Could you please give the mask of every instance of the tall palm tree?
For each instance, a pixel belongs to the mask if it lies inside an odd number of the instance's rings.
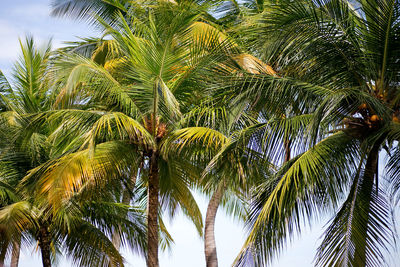
[[[242,219],[246,217],[246,209],[249,193],[262,179],[269,171],[270,165],[263,155],[254,151],[255,136],[251,134],[255,125],[260,123],[249,114],[257,114],[248,109],[248,103],[244,102],[237,105],[230,105],[229,101],[214,101],[212,93],[208,99],[188,114],[188,126],[196,126],[178,130],[173,133],[164,147],[170,147],[171,154],[184,153],[188,157],[197,157],[207,146],[207,153],[201,158],[205,167],[200,183],[204,191],[212,195],[206,211],[204,245],[206,261],[206,265],[210,267],[218,266],[214,227],[217,211],[221,204],[237,218]],[[241,53],[233,56],[232,60],[236,63],[235,67],[221,64],[231,74],[220,77],[228,80],[232,74],[239,76],[245,73],[276,75],[271,67],[249,54]],[[219,142],[207,143],[209,133],[206,129],[213,129],[219,138]],[[249,154],[253,156],[252,160],[248,159]]]
[[[80,192],[67,202],[63,203],[56,213],[51,205],[37,195],[31,190],[35,181],[25,181],[24,177],[33,169],[59,156],[60,151],[65,148],[58,143],[52,136],[53,126],[47,122],[36,124],[36,115],[51,110],[55,99],[51,93],[52,85],[48,77],[50,64],[50,44],[39,50],[31,38],[27,38],[25,43],[21,43],[22,56],[15,66],[14,71],[14,88],[2,75],[2,102],[4,106],[1,116],[1,121],[0,186],[1,197],[0,204],[0,225],[5,226],[4,235],[9,242],[2,242],[2,252],[11,243],[13,249],[11,262],[14,267],[18,264],[18,257],[21,244],[29,244],[36,239],[41,252],[43,266],[51,266],[52,261],[62,249],[78,266],[89,266],[98,265],[109,261],[120,267],[123,263],[122,258],[108,238],[109,233],[119,225],[121,238],[143,252],[145,247],[143,238],[144,228],[140,213],[134,209],[110,203],[109,193],[98,192],[96,200],[85,198],[85,189]],[[122,219],[120,214],[129,214],[130,221]]]
[[[378,165],[382,149],[388,151],[385,178],[389,180],[397,194],[399,181],[398,176],[398,113],[399,67],[396,63],[399,59],[399,1],[383,1],[379,0],[363,1],[328,0],[300,1],[278,1],[265,12],[255,33],[259,36],[268,36],[268,40],[260,38],[258,44],[263,46],[267,58],[272,59],[282,72],[291,74],[278,77],[254,77],[245,81],[248,95],[269,111],[282,111],[280,107],[297,105],[296,116],[271,120],[265,126],[265,138],[264,147],[273,157],[282,151],[282,146],[275,145],[272,141],[282,139],[282,132],[287,132],[297,140],[292,140],[293,158],[286,162],[264,187],[257,198],[250,221],[251,231],[238,263],[247,266],[252,262],[258,266],[266,265],[281,249],[294,232],[301,230],[304,221],[309,221],[327,212],[334,214],[316,257],[316,266],[382,266],[385,262],[385,251],[390,245],[393,233],[390,208],[387,197],[390,193],[382,187]]]
[[[2,122],[2,162],[1,167],[2,177],[2,190],[6,197],[2,200],[2,213],[12,205],[17,206],[22,200],[22,196],[17,193],[15,189],[22,178],[31,167],[41,161],[46,160],[45,154],[43,150],[46,146],[43,136],[43,132],[37,132],[29,138],[17,132],[25,127],[29,122],[25,116],[29,114],[33,114],[49,107],[48,101],[45,101],[45,93],[48,83],[44,78],[50,51],[49,45],[42,51],[36,50],[32,39],[27,39],[24,45],[21,43],[22,56],[15,66],[14,70],[16,86],[14,90],[3,74],[1,78],[2,82],[2,103],[3,109],[1,114]],[[11,227],[7,223],[8,236],[14,243],[13,248],[18,249],[14,254],[18,259],[21,235],[10,231]],[[21,148],[28,143],[31,145],[27,149],[26,153],[23,153]],[[11,144],[19,143],[18,147]],[[19,262],[16,258],[12,262]]]
[[[195,127],[190,127],[177,130],[171,135],[165,144],[172,156],[179,154],[195,158],[201,157],[205,167],[199,183],[203,191],[211,195],[207,208],[205,222],[204,243],[206,266],[211,267],[218,266],[217,250],[215,240],[215,233],[214,229],[217,210],[221,205],[225,207],[228,213],[233,214],[236,218],[243,219],[247,218],[247,201],[251,191],[265,176],[269,172],[270,164],[266,161],[261,153],[257,153],[252,145],[253,138],[244,138],[243,132],[251,132],[257,121],[244,112],[244,105],[229,109],[222,103],[210,103],[193,110],[190,115],[194,117]],[[211,128],[213,132],[213,142],[209,141]]]
[[[5,225],[1,225],[1,232],[0,236],[2,237],[0,259],[0,266],[4,266],[4,262],[6,258],[9,246],[11,245],[12,248],[11,261],[10,267],[14,267],[18,266],[20,250],[20,243],[17,237],[12,242],[11,240],[10,233]],[[1,116],[10,111],[6,99],[12,92],[10,89],[8,81],[2,72],[0,70],[0,87],[1,97],[0,102],[1,110]],[[16,185],[18,181],[13,181],[11,186],[7,185],[3,179],[2,182],[0,191],[1,201],[3,206],[5,202],[6,203],[11,203],[18,200],[18,197],[14,193],[13,189]],[[7,143],[4,137],[0,146],[3,149],[7,144]],[[2,136],[6,135],[6,131],[2,130]],[[1,175],[3,178],[4,174]]]
[[[87,18],[93,23],[93,13],[97,14],[100,12],[102,17],[113,25],[116,25],[115,15],[119,7],[111,6],[107,3],[99,1],[95,2],[81,1],[56,1],[54,12],[57,14],[67,14],[75,16]],[[86,56],[91,56],[94,61],[104,67],[113,75],[115,74],[112,67],[117,62],[116,59],[108,56],[107,62],[107,55],[119,53],[110,51],[114,49],[117,44],[115,40],[109,41],[101,41],[101,45],[96,47],[97,40],[91,39],[86,39],[83,43],[78,43],[78,47],[73,48],[68,50],[78,52]],[[219,196],[218,198],[213,197],[208,208],[205,228],[206,230],[205,242],[206,260],[209,266],[213,266],[217,262],[213,227],[215,222],[215,215],[220,202],[224,194],[217,194],[221,189],[215,192],[214,196]],[[232,60],[235,64],[235,68],[227,66],[230,64],[225,63],[224,67],[230,70],[230,72],[235,72],[238,68],[251,73],[267,73],[274,74],[274,71],[268,66],[256,58],[248,54],[240,54],[233,57]],[[217,33],[211,26],[203,23],[197,23],[192,26],[194,34],[199,35],[198,31],[204,31],[204,27],[210,28],[210,31]],[[219,32],[218,35],[218,44],[227,40],[226,36]],[[196,12],[204,18],[205,14],[206,8],[204,6]],[[201,131],[205,129],[199,129],[198,138],[202,138],[202,134],[208,134],[208,131]],[[127,18],[129,11],[121,8],[121,14]],[[136,8],[135,15],[140,17],[141,12]],[[133,190],[128,188],[127,195]],[[108,10],[105,17],[103,10]],[[215,37],[208,36],[211,41]],[[210,47],[203,47],[203,50],[208,49]],[[211,125],[201,125],[209,127]],[[210,127],[216,129],[216,126]],[[163,145],[165,147],[171,145]],[[129,201],[127,197],[125,201]],[[173,3],[175,6],[177,3]],[[213,260],[209,260],[211,257]]]
[[[59,63],[55,68],[55,73],[59,80],[60,90],[57,102],[64,110],[50,113],[46,118],[52,122],[64,118],[61,128],[69,128],[75,134],[66,134],[67,138],[75,135],[73,143],[80,144],[81,151],[60,158],[35,170],[27,180],[42,176],[38,192],[47,196],[50,202],[55,205],[65,198],[69,198],[87,179],[108,180],[116,177],[111,174],[119,168],[110,171],[98,170],[89,164],[82,163],[81,152],[89,155],[105,142],[125,143],[130,153],[123,153],[120,149],[103,156],[121,162],[110,166],[121,166],[130,162],[129,169],[136,173],[140,166],[141,179],[147,190],[147,206],[148,244],[147,266],[158,266],[159,227],[160,204],[169,210],[171,216],[179,206],[195,223],[201,234],[202,221],[200,212],[189,189],[194,179],[201,172],[196,162],[177,155],[167,159],[163,144],[170,134],[184,125],[186,119],[185,114],[198,104],[207,92],[206,81],[222,68],[217,64],[223,57],[228,59],[232,49],[228,42],[220,42],[221,34],[202,20],[196,4],[162,2],[157,5],[137,7],[134,12],[127,8],[115,15],[111,24],[98,16],[98,22],[111,37],[116,47],[114,55],[108,54],[110,59],[106,64],[77,55],[63,55]],[[82,171],[78,174],[74,168],[63,169],[66,164],[70,166],[73,161]],[[85,106],[84,110],[76,110],[76,106]],[[135,154],[136,158],[130,158],[128,154]]]

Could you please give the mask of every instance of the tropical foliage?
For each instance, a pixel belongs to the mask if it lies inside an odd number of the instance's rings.
[[[141,213],[135,209],[113,203],[113,192],[105,192],[96,196],[96,202],[89,198],[83,198],[85,189],[64,202],[59,204],[57,210],[40,196],[33,192],[32,188],[36,186],[36,180],[25,180],[28,174],[36,168],[61,156],[61,146],[54,135],[56,131],[55,126],[47,121],[43,122],[37,121],[38,114],[49,112],[53,109],[56,98],[52,92],[53,85],[49,78],[51,54],[49,44],[42,48],[38,48],[30,37],[23,44],[21,41],[21,57],[14,67],[14,75],[15,87],[11,86],[3,75],[2,85],[4,109],[1,114],[2,130],[1,169],[1,199],[0,224],[5,226],[2,235],[2,247],[5,252],[8,246],[12,245],[13,264],[17,265],[20,245],[28,245],[36,242],[40,249],[44,266],[51,266],[51,261],[55,261],[63,250],[77,265],[84,266],[100,265],[105,262],[110,262],[116,265],[121,265],[123,261],[121,256],[111,243],[108,237],[109,233],[119,225],[121,238],[143,253],[146,247],[144,241],[145,227]],[[129,220],[124,219],[123,214],[129,214]]]
[[[222,205],[229,214],[247,223],[249,234],[242,250],[233,264],[237,266],[267,266],[305,226],[327,216],[332,216],[314,261],[317,266],[384,266],[397,236],[392,216],[400,194],[398,139],[400,135],[399,73],[400,43],[400,2],[396,0],[353,0],[205,1],[55,0],[52,5],[53,16],[68,16],[86,21],[100,31],[101,37],[85,37],[52,52],[49,44],[40,49],[30,37],[21,43],[21,57],[15,65],[11,82],[0,72],[0,266],[7,260],[17,267],[20,250],[35,244],[40,250],[44,266],[52,266],[63,253],[77,266],[123,266],[122,246],[144,256],[148,267],[159,267],[159,250],[172,246],[173,238],[164,224],[165,216],[172,219],[179,210],[193,222],[200,236],[204,236],[206,267],[218,267],[214,225],[218,208]],[[210,197],[204,223],[202,215],[193,195],[194,189]]]
[[[381,181],[378,162],[382,162],[386,170],[385,180],[394,185],[394,192],[397,192],[397,145],[398,105],[397,101],[399,68],[395,63],[398,59],[399,1],[335,1],[280,1],[270,7],[259,22],[262,26],[255,33],[261,36],[268,36],[268,40],[259,40],[253,45],[286,74],[281,78],[261,78],[256,83],[264,83],[260,86],[254,86],[249,92],[253,95],[257,93],[268,108],[283,105],[290,107],[281,125],[266,129],[266,148],[272,156],[280,152],[269,144],[284,132],[292,138],[294,157],[285,163],[273,177],[273,181],[262,185],[250,217],[251,231],[240,261],[242,265],[248,265],[250,253],[257,266],[266,264],[284,245],[294,232],[301,230],[304,221],[315,219],[327,213],[334,214],[314,261],[319,266],[382,266],[385,262],[385,252],[393,242],[393,228],[388,198],[390,193]],[[383,148],[388,154],[388,161],[380,160]]]

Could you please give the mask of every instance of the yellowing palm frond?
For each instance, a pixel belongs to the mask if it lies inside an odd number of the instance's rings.
[[[196,42],[197,41],[209,40],[210,41],[216,41],[220,43],[226,42],[228,38],[228,36],[213,26],[207,23],[200,21],[195,21],[190,27],[189,34],[192,39]]]
[[[0,209],[0,224],[7,225],[7,231],[15,235],[19,235],[27,229],[33,229],[36,225],[36,217],[35,210],[28,201],[19,201]]]
[[[115,141],[111,142],[107,142],[97,145],[94,150],[88,149],[68,154],[57,159],[49,161],[36,168],[32,169],[22,182],[22,185],[34,184],[37,193],[47,199],[49,204],[55,209],[72,197],[86,186],[92,186],[104,184],[111,179],[123,177],[124,173],[135,159],[136,155],[132,148],[126,143]]]
[[[190,127],[177,130],[171,133],[166,140],[163,145],[163,151],[166,153],[171,153],[175,151],[180,152],[184,149],[188,149],[189,147],[193,147],[197,146],[203,148],[207,150],[217,150],[229,141],[228,137],[218,131],[214,130],[210,128],[202,127]]]
[[[144,146],[151,147],[155,145],[153,138],[149,132],[142,126],[142,124],[130,117],[122,113],[116,112],[112,112],[114,113],[109,113],[102,116],[95,122],[92,128],[88,134],[85,144],[94,145],[99,139],[101,140],[105,138],[108,139],[127,140]]]
[[[238,64],[238,65],[246,71],[252,74],[268,74],[273,76],[277,76],[277,74],[273,69],[273,68],[256,57],[249,54],[240,54],[233,57],[234,59]]]

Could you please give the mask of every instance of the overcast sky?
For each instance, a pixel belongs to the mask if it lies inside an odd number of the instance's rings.
[[[18,55],[19,49],[18,38],[23,38],[27,34],[32,34],[36,41],[45,42],[52,37],[54,48],[62,46],[63,42],[75,40],[80,37],[96,36],[96,32],[91,29],[82,22],[76,22],[66,19],[58,19],[49,16],[50,7],[50,0],[0,0],[0,69],[8,76],[11,72],[12,64]],[[160,259],[160,267],[201,267],[205,266],[203,251],[203,242],[198,236],[194,226],[182,216],[178,216],[172,222],[168,223],[169,229],[173,236],[175,242],[170,252],[162,253]],[[217,249],[220,267],[230,266],[243,244],[245,233],[243,229],[243,225],[226,216],[223,210],[219,210],[216,223],[216,231]],[[321,220],[320,224],[316,224],[313,231],[304,231],[301,239],[295,237],[295,242],[271,265],[274,267],[306,267],[311,266],[315,252],[319,242],[319,237],[322,233],[322,227],[326,220]],[[33,247],[22,252],[20,264],[21,267],[32,267],[41,266],[38,253]],[[128,251],[124,253],[128,265],[137,267],[146,266],[144,261]],[[204,217],[208,200],[201,196],[197,196]],[[63,259],[58,264],[63,267],[70,266],[67,260]]]

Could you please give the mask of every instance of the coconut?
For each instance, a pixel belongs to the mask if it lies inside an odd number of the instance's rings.
[[[370,121],[372,122],[376,122],[380,120],[380,119],[378,115],[373,115],[370,117]]]
[[[361,110],[363,109],[367,109],[367,105],[368,104],[364,103],[362,104],[357,108]]]

